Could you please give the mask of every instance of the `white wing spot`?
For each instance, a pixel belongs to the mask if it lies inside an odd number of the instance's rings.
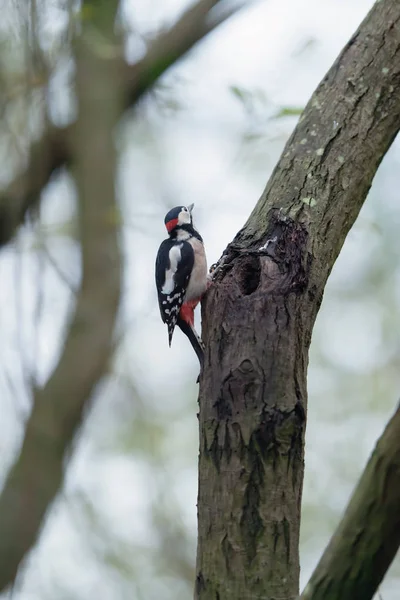
[[[170,294],[173,292],[175,285],[174,276],[177,270],[178,264],[181,258],[181,250],[182,244],[178,244],[180,245],[175,245],[170,249],[169,254],[170,268],[166,271],[165,276],[165,282],[161,290],[161,293],[166,294]]]
[[[180,299],[181,295],[181,292],[178,292],[172,296],[169,296],[168,299],[170,302],[174,302],[176,299]]]

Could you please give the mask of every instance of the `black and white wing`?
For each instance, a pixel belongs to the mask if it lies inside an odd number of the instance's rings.
[[[167,323],[168,329],[169,345],[171,345],[172,336],[184,298],[194,263],[194,252],[191,244],[185,241],[179,242],[167,239],[161,245],[157,255],[155,273],[160,311],[163,322]]]

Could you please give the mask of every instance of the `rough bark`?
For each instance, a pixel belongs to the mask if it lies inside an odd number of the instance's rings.
[[[302,595],[300,600],[368,600],[373,597],[400,545],[400,406],[380,438],[354,493],[344,516],[322,557]]]
[[[115,167],[114,128],[120,112],[121,96],[112,63],[99,58],[84,35],[77,51],[77,93],[79,104],[79,116],[71,149],[76,157],[76,176],[79,194],[79,220],[82,254],[83,277],[73,317],[60,361],[44,388],[35,394],[33,411],[28,422],[20,456],[8,477],[0,499],[0,591],[14,581],[20,563],[35,541],[47,509],[62,484],[65,454],[80,423],[85,404],[107,365],[112,347],[112,339],[120,292],[120,255],[115,215],[117,211],[114,191]]]
[[[203,334],[206,345],[205,368],[200,381],[200,435],[197,575],[194,595],[198,600],[293,599],[298,595],[299,567],[298,549],[307,397],[306,379],[310,339],[326,281],[343,243],[361,208],[379,164],[400,127],[400,4],[395,0],[383,0],[377,3],[342,52],[310,100],[265,190],[246,224],[226,250],[215,275],[215,282],[202,306]]]

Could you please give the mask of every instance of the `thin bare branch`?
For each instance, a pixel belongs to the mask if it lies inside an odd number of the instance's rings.
[[[76,286],[71,279],[63,270],[56,259],[52,254],[47,244],[45,242],[40,245],[40,251],[54,270],[58,277],[75,296],[78,291]]]

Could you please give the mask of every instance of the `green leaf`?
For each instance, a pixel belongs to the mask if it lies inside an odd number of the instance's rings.
[[[283,117],[292,116],[299,116],[303,111],[303,107],[289,106],[285,107],[282,107],[273,117],[273,118],[278,119]]]

